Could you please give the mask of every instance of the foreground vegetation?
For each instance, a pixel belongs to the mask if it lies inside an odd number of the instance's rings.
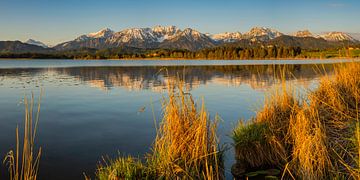
[[[209,60],[217,59],[221,60],[250,59],[282,59],[286,58],[297,59],[311,59],[348,58],[360,58],[360,47],[355,46],[353,47],[336,47],[324,49],[304,49],[296,46],[292,47],[271,45],[263,46],[258,45],[254,47],[230,46],[223,46],[195,51],[176,49],[144,49],[127,47],[96,50],[98,49],[84,48],[78,50],[60,51],[45,53],[16,53],[4,52],[0,53],[0,58],[21,58],[44,59],[147,59],[211,59]]]
[[[196,107],[191,95],[184,92],[181,86],[179,88],[169,87],[169,96],[167,100],[164,100],[163,107],[164,116],[157,131],[157,136],[153,145],[152,152],[144,157],[144,162],[134,157],[119,157],[118,159],[107,162],[98,168],[97,175],[97,179],[224,179],[224,174],[222,156],[222,152],[219,146],[216,133],[217,125],[217,120],[211,121],[208,114],[202,104],[200,108]]]
[[[336,69],[334,79],[325,76],[321,81],[318,89],[308,94],[307,100],[302,100],[287,90],[278,91],[269,97],[263,108],[250,122],[246,123],[242,122],[235,128],[233,136],[236,149],[236,158],[237,162],[233,167],[233,174],[238,178],[260,175],[256,173],[249,173],[264,169],[269,169],[274,168],[283,171],[282,177],[297,179],[360,179],[359,147],[360,143],[359,139],[360,125],[359,115],[360,95],[360,64],[353,63]]]

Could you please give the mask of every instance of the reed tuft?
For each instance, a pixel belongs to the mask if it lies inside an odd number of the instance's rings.
[[[309,92],[307,98],[299,103],[300,99],[292,97],[283,87],[283,93],[275,93],[270,99],[266,101],[264,107],[252,120],[246,127],[242,124],[235,128],[233,137],[236,149],[238,163],[249,164],[250,167],[256,166],[259,167],[270,164],[276,165],[284,170],[284,177],[306,179],[327,179],[331,178],[350,179],[359,179],[360,175],[359,166],[359,122],[360,88],[360,63],[351,63],[336,66],[334,77],[324,76],[320,81],[319,87],[314,92]],[[251,134],[255,133],[247,129],[255,129],[252,127],[265,127],[260,131],[262,136],[257,136],[257,141],[251,141]],[[258,148],[249,148],[257,144]],[[269,153],[264,153],[266,148]],[[245,160],[240,157],[248,157]],[[253,161],[253,165],[248,163]],[[260,156],[262,161],[258,160]]]
[[[3,162],[7,164],[8,166],[9,175],[11,180],[36,180],[37,178],[40,160],[41,152],[41,147],[36,151],[35,145],[35,141],[39,119],[40,112],[40,108],[41,94],[39,97],[37,107],[35,106],[33,93],[30,100],[30,103],[25,95],[24,101],[25,111],[24,132],[23,136],[22,143],[19,137],[19,127],[16,128],[16,143],[15,150],[10,150],[6,156]],[[36,114],[34,114],[35,109],[36,108]]]
[[[198,107],[189,93],[184,92],[182,82],[178,82],[169,87],[169,93],[167,98],[163,102],[163,118],[157,130],[157,135],[153,145],[152,152],[146,155],[144,163],[131,157],[127,158],[120,157],[118,160],[112,161],[106,165],[98,168],[97,177],[100,179],[117,179],[121,178],[130,179],[142,179],[146,178],[155,179],[159,179],[163,178],[170,179],[224,179],[224,174],[222,156],[222,152],[219,148],[218,138],[216,133],[217,125],[217,121],[210,120],[209,115],[206,111],[204,104]]]

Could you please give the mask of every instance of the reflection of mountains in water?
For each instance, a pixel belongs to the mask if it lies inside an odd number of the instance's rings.
[[[312,79],[322,76],[320,72],[326,72],[330,75],[333,71],[333,65],[250,65],[242,66],[207,66],[165,67],[91,67],[65,68],[53,69],[60,74],[64,74],[75,77],[84,82],[88,83],[92,86],[107,90],[113,87],[123,87],[130,90],[150,89],[154,91],[161,91],[167,88],[169,82],[173,82],[178,78],[185,79],[186,86],[190,89],[197,87],[201,84],[206,84],[209,82],[228,85],[229,86],[238,86],[244,84],[248,84],[254,89],[267,89],[284,79],[288,82],[292,81],[305,86],[305,88]]]

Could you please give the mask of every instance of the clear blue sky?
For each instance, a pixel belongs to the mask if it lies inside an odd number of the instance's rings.
[[[127,0],[5,0],[0,0],[0,40],[25,40],[31,38],[52,44],[73,39],[79,35],[100,30],[105,27],[118,31],[125,28],[134,27],[151,27],[155,25],[175,25],[181,28],[192,27],[202,32],[215,33],[230,31],[237,31],[244,32],[255,26],[262,26],[274,28],[286,33],[290,33],[302,29],[308,29],[316,33],[330,31],[360,32],[360,0],[336,0],[332,1],[320,0],[242,0]]]

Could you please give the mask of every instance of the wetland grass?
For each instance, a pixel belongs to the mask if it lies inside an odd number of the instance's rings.
[[[206,112],[204,104],[197,107],[191,95],[183,91],[182,83],[176,83],[178,84],[170,87],[168,97],[163,100],[163,118],[157,129],[157,135],[152,148],[152,152],[146,155],[142,161],[132,157],[125,158],[121,157],[114,161],[111,161],[104,165],[99,167],[97,171],[97,178],[102,179],[163,179],[224,179],[224,173],[221,148],[220,150],[216,132],[217,124],[217,120],[210,120],[209,114]]]
[[[308,93],[306,100],[302,100],[294,97],[285,91],[281,94],[277,94],[268,100],[261,111],[248,124],[244,125],[243,123],[234,129],[233,138],[236,150],[237,167],[244,168],[239,172],[245,172],[254,168],[258,168],[269,167],[269,164],[275,166],[284,171],[283,178],[311,179],[359,179],[359,118],[360,86],[360,63],[351,63],[344,65],[339,65],[336,69],[334,77],[324,76],[320,81],[319,87],[312,92]],[[240,177],[241,175],[234,173],[234,175]],[[255,134],[256,139],[250,134]]]

